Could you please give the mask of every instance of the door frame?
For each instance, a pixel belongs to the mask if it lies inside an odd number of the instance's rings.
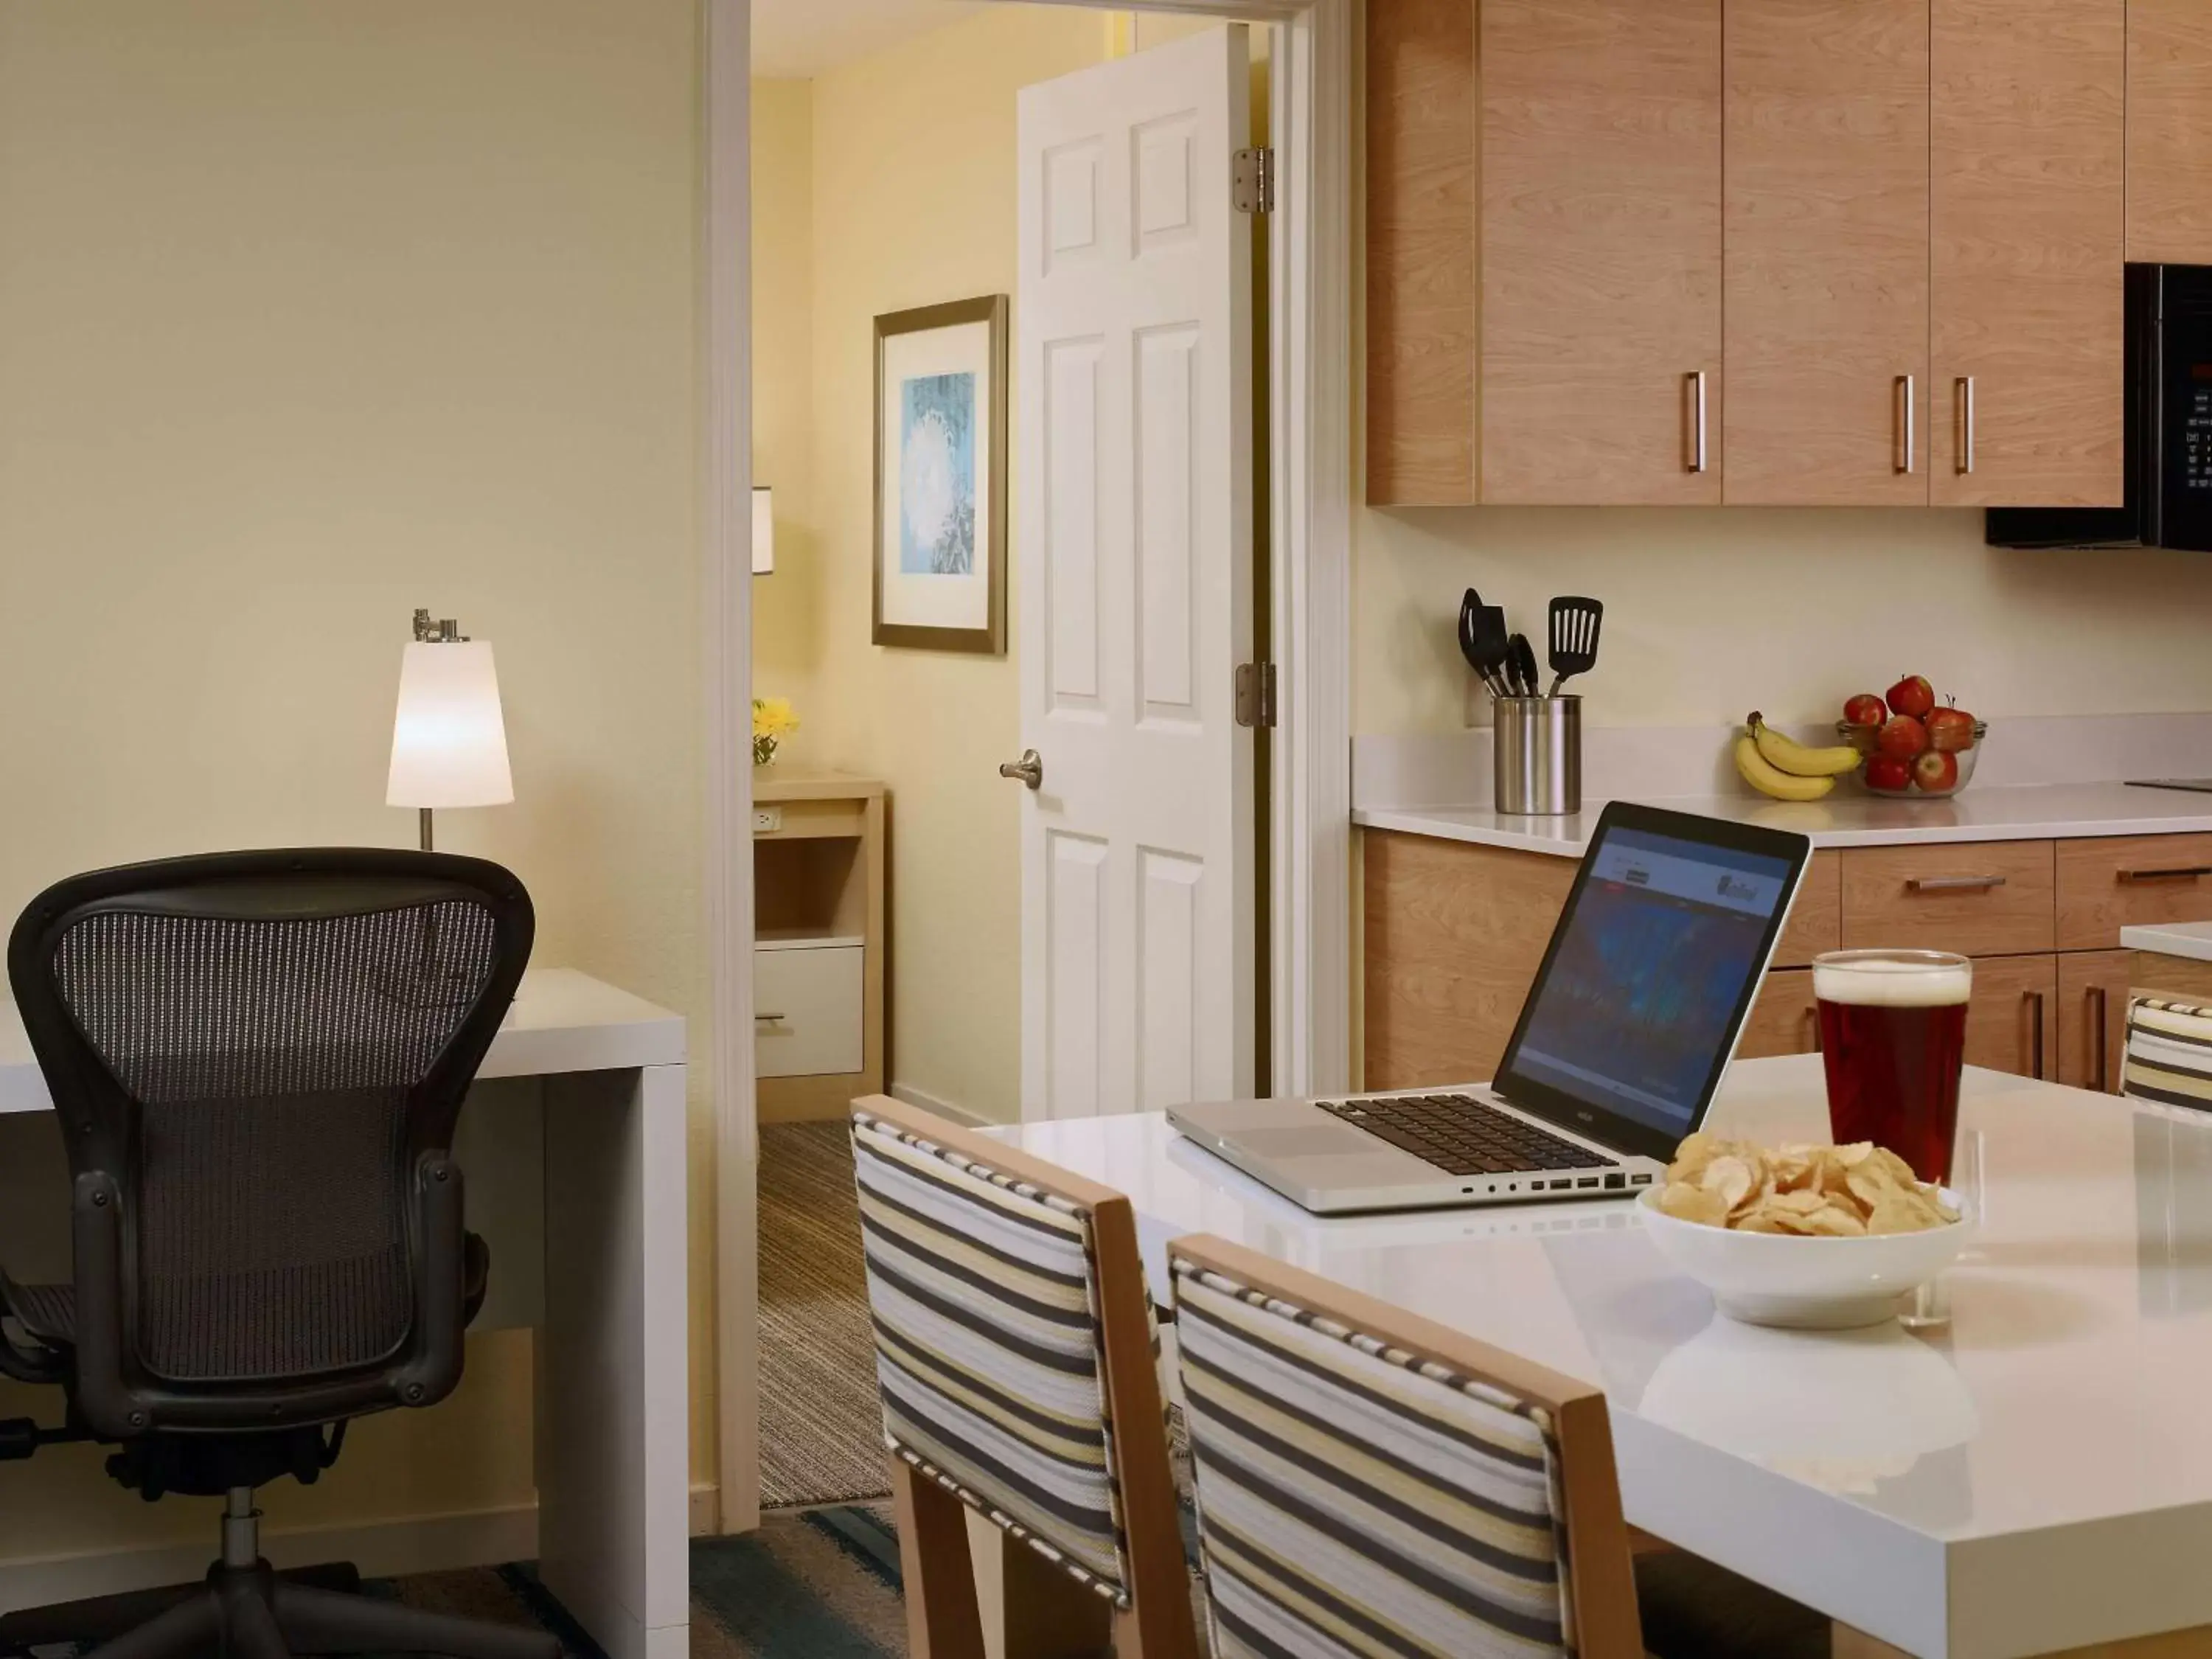
[[[1351,581],[1353,468],[1352,308],[1355,0],[1059,0],[1101,10],[1188,12],[1271,28],[1271,137],[1278,161],[1277,200],[1270,224],[1271,649],[1279,685],[1269,815],[1273,1079],[1277,1093],[1317,1094],[1352,1085]],[[712,1007],[694,1054],[704,1062],[712,1098],[717,1502],[693,1504],[693,1531],[748,1532],[759,1525],[757,1417],[757,1129],[752,1014],[753,898],[750,751],[750,0],[702,0],[702,181],[699,208],[700,545],[706,789],[704,894]]]

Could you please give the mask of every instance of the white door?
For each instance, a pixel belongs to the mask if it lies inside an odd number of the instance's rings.
[[[1020,95],[1017,410],[1018,650],[1024,744],[1040,757],[1042,781],[1023,803],[1023,1102],[1025,1118],[1083,1116],[1249,1093],[1254,1068],[1254,854],[1251,733],[1234,721],[1232,672],[1248,653],[1251,628],[1252,430],[1250,223],[1231,205],[1232,156],[1249,141],[1248,38],[1232,25],[1024,89]]]

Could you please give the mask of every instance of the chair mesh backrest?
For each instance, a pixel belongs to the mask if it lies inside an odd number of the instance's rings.
[[[1216,1659],[1402,1656],[1559,1655],[1575,1651],[1561,1522],[1565,1513],[1555,1433],[1547,1413],[1490,1387],[1178,1258],[1175,1263],[1178,1346]]]
[[[1100,1593],[1127,1605],[1128,1577],[1098,1320],[1093,1237],[1087,1212],[1066,1199],[1010,1178],[856,1110],[853,1146],[886,1443],[894,1452]]]
[[[2130,1006],[2122,1083],[2124,1094],[2134,1097],[2212,1112],[2212,1008],[2157,998],[2137,998]]]
[[[88,913],[62,933],[51,959],[52,980],[62,1004],[108,1074],[137,1108],[137,1153],[124,1180],[135,1229],[136,1303],[130,1313],[138,1362],[156,1376],[175,1382],[266,1382],[374,1364],[406,1340],[414,1313],[405,1217],[410,1100],[483,996],[495,962],[494,913],[483,902],[443,896],[434,901],[352,914],[242,919],[116,908]]]

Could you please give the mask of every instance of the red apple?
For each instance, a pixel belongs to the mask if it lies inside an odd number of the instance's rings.
[[[1954,789],[1958,781],[1959,769],[1955,754],[1930,750],[1917,757],[1911,766],[1912,780],[1918,788],[1931,793],[1943,793]]]
[[[1879,726],[1887,719],[1888,711],[1881,698],[1869,691],[1851,696],[1844,706],[1844,719],[1850,724],[1867,726]]]
[[[1948,754],[1954,754],[1972,748],[1974,742],[1974,718],[1967,712],[1954,708],[1944,708],[1933,710],[1926,718],[1930,749]]]
[[[1911,781],[1910,766],[1905,760],[1885,755],[1877,755],[1868,758],[1863,773],[1864,781],[1870,789],[1889,793],[1899,793],[1908,789]]]
[[[1908,715],[1917,719],[1924,718],[1936,705],[1932,686],[1924,677],[1913,675],[1904,678],[1890,688],[1886,695],[1887,704],[1893,714]]]
[[[1909,761],[1929,748],[1929,730],[1919,720],[1908,715],[1898,714],[1892,717],[1881,726],[1876,740],[1879,751],[1882,755]]]

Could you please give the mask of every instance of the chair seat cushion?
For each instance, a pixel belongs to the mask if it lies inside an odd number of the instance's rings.
[[[1644,1644],[1652,1659],[1829,1659],[1832,1642],[1831,1620],[1808,1607],[1686,1551],[1667,1550],[1637,1557],[1636,1577]]]

